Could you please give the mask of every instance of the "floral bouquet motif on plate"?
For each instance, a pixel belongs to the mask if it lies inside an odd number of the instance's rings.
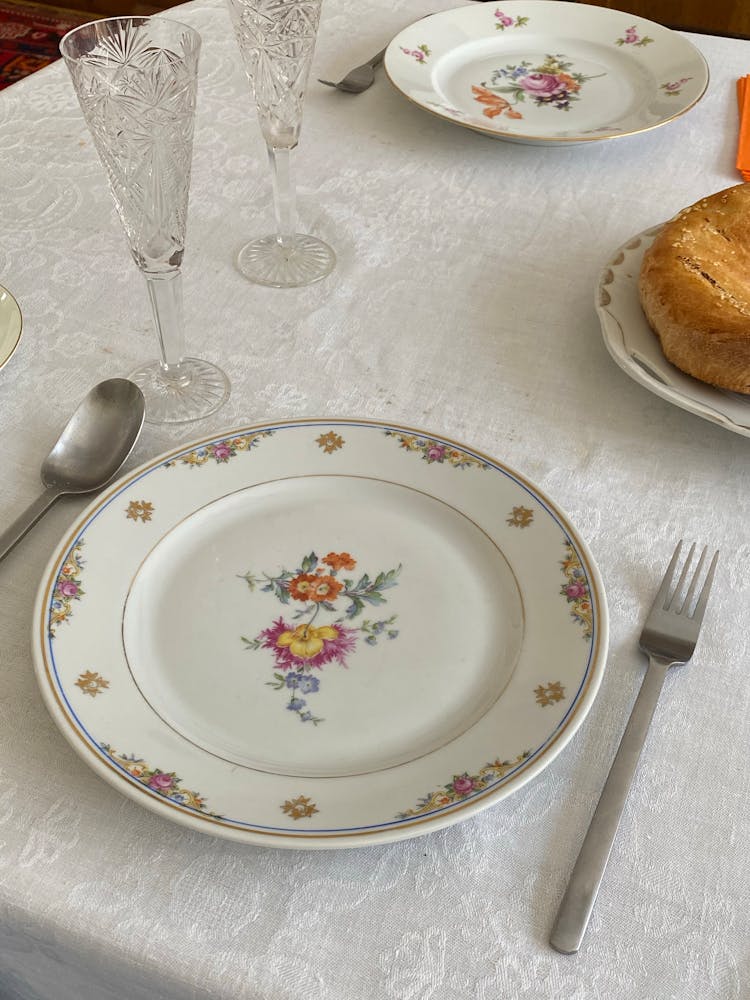
[[[274,680],[267,682],[269,686],[288,693],[286,710],[296,713],[300,721],[316,724],[325,721],[309,710],[307,698],[320,690],[321,681],[318,673],[325,665],[335,662],[347,668],[347,659],[355,650],[360,639],[369,646],[376,646],[381,639],[392,640],[399,636],[395,624],[397,616],[357,621],[368,606],[377,607],[387,603],[382,591],[396,587],[401,567],[377,573],[373,578],[367,572],[351,578],[344,574],[355,569],[357,562],[348,552],[331,552],[321,559],[312,551],[293,572],[283,568],[277,575],[247,573],[241,576],[252,591],[258,590],[271,594],[282,604],[294,609],[291,623],[282,615],[253,639],[241,638],[249,650],[270,650],[275,663]]]
[[[503,116],[513,119],[522,119],[523,115],[516,106],[529,100],[539,107],[552,107],[559,110],[569,111],[572,102],[580,99],[582,86],[589,81],[605,74],[589,76],[573,71],[573,63],[562,54],[547,55],[542,64],[535,66],[528,60],[493,71],[489,85],[484,82],[479,86],[471,86],[475,101],[486,105],[482,113],[489,118]]]

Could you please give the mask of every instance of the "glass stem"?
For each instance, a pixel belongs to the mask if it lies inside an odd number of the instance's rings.
[[[272,177],[274,205],[277,230],[277,241],[284,250],[293,248],[297,224],[295,190],[291,169],[291,149],[287,147],[276,148],[269,146],[268,151]]]
[[[182,277],[179,270],[162,273],[145,273],[154,324],[158,340],[160,355],[159,359],[163,376],[168,380],[183,384],[189,380],[182,363],[184,358],[184,321],[183,310]]]

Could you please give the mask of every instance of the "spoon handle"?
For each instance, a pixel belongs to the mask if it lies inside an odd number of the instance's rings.
[[[59,490],[54,487],[48,487],[33,503],[0,534],[0,561],[4,558],[16,544],[34,525],[57,498],[61,495]]]

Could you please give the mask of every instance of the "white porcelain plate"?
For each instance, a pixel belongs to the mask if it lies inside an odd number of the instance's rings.
[[[605,343],[614,361],[634,380],[657,395],[684,409],[742,435],[750,436],[750,397],[718,388],[693,378],[671,364],[663,354],[658,339],[651,329],[640,304],[638,282],[643,256],[662,226],[657,226],[638,234],[618,249],[601,273],[596,294],[596,304]]]
[[[433,14],[406,28],[393,39],[386,52],[385,66],[389,79],[404,96],[426,110],[455,123],[504,140],[549,145],[580,143],[634,134],[665,124],[689,110],[702,96],[709,82],[706,60],[688,40],[661,25],[632,14],[561,0],[500,0]]]
[[[20,340],[22,329],[22,317],[20,308],[14,297],[4,288],[0,285],[0,369],[7,363],[17,347]]]
[[[276,424],[239,429],[164,455],[114,484],[87,509],[61,543],[41,583],[35,612],[34,643],[38,680],[51,715],[84,760],[109,782],[147,807],[202,831],[258,844],[288,847],[346,847],[418,835],[467,817],[520,787],[555,757],[581,723],[598,689],[607,646],[607,614],[600,577],[584,544],[560,510],[521,476],[468,447],[414,430],[368,422],[334,420]]]

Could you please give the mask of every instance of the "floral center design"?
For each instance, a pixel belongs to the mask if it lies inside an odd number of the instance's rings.
[[[293,656],[303,659],[312,659],[323,650],[326,640],[332,641],[339,638],[339,632],[331,626],[325,626],[317,627],[305,624],[297,627],[293,632],[288,630],[280,634],[276,641],[278,647],[288,647]]]
[[[548,54],[542,63],[535,66],[528,60],[493,71],[489,84],[485,82],[471,86],[475,101],[485,105],[482,113],[490,119],[502,116],[512,119],[522,119],[524,115],[514,106],[530,101],[539,107],[553,107],[558,110],[569,111],[572,103],[580,99],[582,84],[607,74],[587,76],[579,72],[570,72],[574,65],[562,54]]]
[[[253,639],[241,637],[247,648],[252,650],[267,649],[273,654],[275,668],[274,679],[266,683],[273,688],[290,692],[286,710],[297,714],[299,720],[317,725],[325,720],[311,713],[304,695],[317,694],[320,689],[320,678],[311,673],[334,661],[346,668],[348,656],[353,653],[361,635],[368,646],[377,645],[379,638],[396,639],[399,630],[393,628],[397,615],[379,621],[363,620],[358,628],[345,624],[358,618],[367,605],[376,606],[387,603],[382,591],[396,586],[401,567],[378,573],[373,579],[365,572],[358,580],[338,575],[356,568],[357,562],[349,552],[330,552],[320,560],[314,551],[302,559],[299,567],[294,571],[283,569],[276,575],[264,574],[257,576],[250,572],[242,575],[250,589],[272,594],[283,605],[299,602],[293,618],[306,619],[295,626],[280,617]],[[327,622],[318,621],[321,613],[335,616]],[[342,597],[348,602],[344,608],[336,607]]]

